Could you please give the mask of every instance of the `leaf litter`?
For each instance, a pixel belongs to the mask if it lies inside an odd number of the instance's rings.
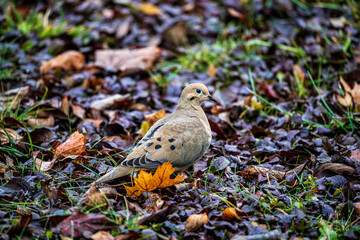
[[[355,1],[333,2],[309,1],[227,1],[220,3],[212,0],[179,2],[101,1],[76,1],[40,2],[11,4],[8,0],[1,4],[0,31],[0,80],[1,84],[0,109],[0,205],[0,233],[2,239],[23,238],[29,239],[60,238],[113,239],[236,239],[359,239],[360,235],[359,93],[360,80],[359,59],[359,4]],[[144,172],[99,186],[88,187],[93,181],[117,165],[155,121],[173,111],[182,89],[187,82],[204,82],[221,104],[204,103],[203,107],[208,117],[213,134],[213,141],[205,156],[182,176],[172,176],[172,166],[163,166],[154,173]]]

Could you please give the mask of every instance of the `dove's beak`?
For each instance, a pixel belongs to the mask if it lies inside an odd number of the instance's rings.
[[[208,96],[207,94],[208,99],[216,103],[218,103],[216,99],[209,94]]]

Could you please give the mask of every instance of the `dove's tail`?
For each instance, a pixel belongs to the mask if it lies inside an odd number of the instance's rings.
[[[133,171],[133,168],[131,167],[119,166],[117,167],[112,169],[106,174],[95,181],[96,185],[97,184],[105,182],[118,178],[125,176],[129,174]]]

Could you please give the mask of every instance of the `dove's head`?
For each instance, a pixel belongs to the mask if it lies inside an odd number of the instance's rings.
[[[178,107],[190,107],[198,108],[202,102],[207,101],[209,100],[214,102],[217,103],[216,99],[215,98],[211,96],[207,88],[204,84],[200,83],[194,83],[187,85],[183,90],[180,97]]]

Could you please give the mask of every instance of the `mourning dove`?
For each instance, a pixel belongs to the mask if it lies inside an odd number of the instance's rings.
[[[170,161],[175,168],[175,172],[182,172],[192,165],[202,157],[208,148],[212,138],[210,126],[206,116],[200,105],[203,101],[211,100],[217,102],[210,94],[206,86],[200,83],[193,83],[185,87],[182,92],[177,107],[173,113],[157,121],[148,131],[144,136],[136,145],[131,152],[117,167],[112,169],[106,174],[97,180],[96,183],[100,183],[124,176],[130,173],[135,169],[154,169],[166,162]]]

